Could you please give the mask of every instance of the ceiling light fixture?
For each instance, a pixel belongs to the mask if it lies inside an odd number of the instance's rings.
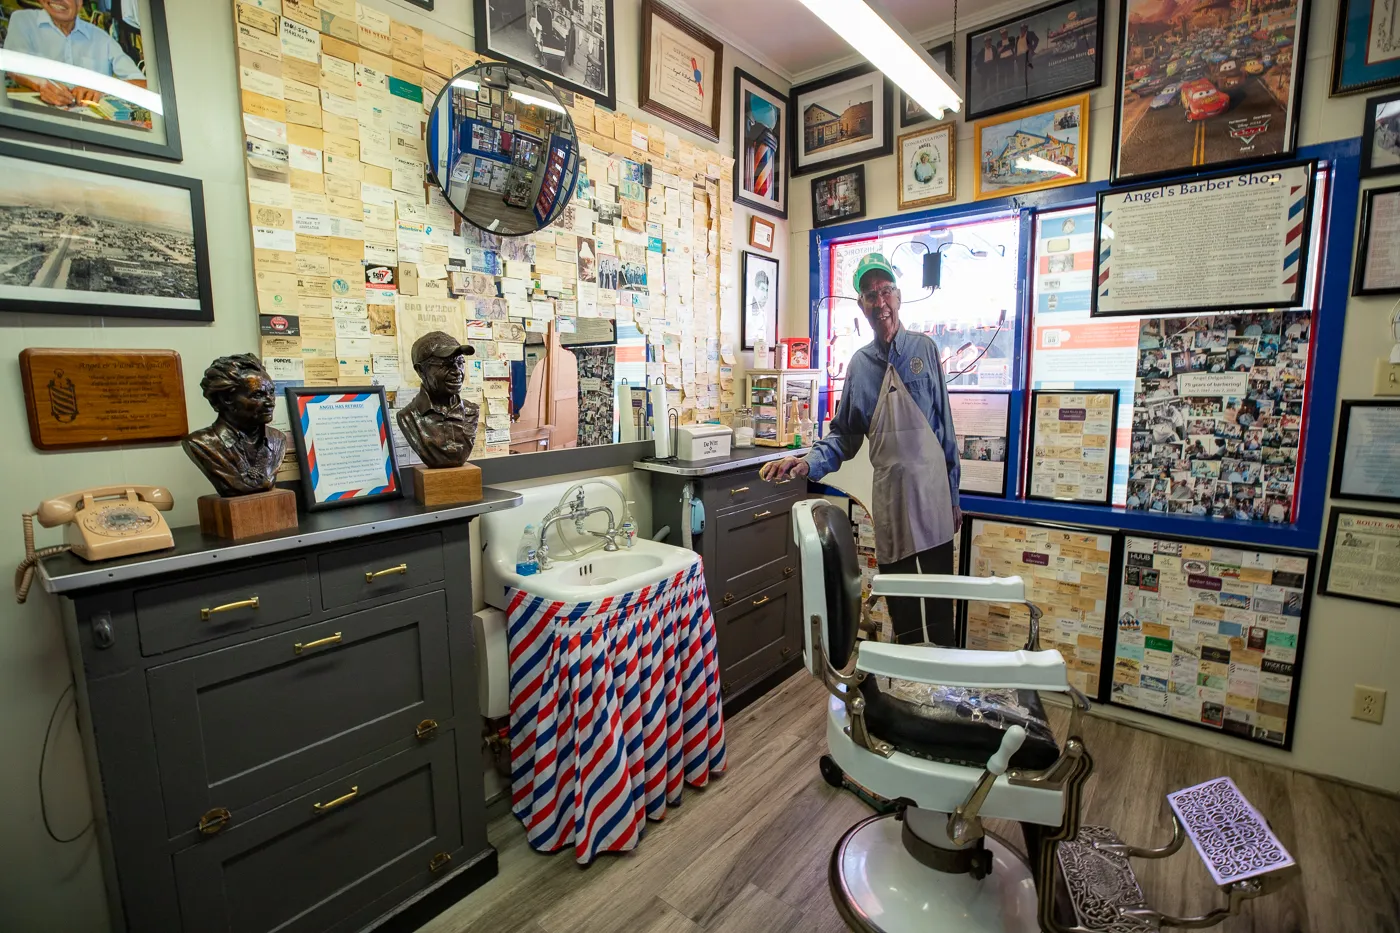
[[[920,46],[902,25],[872,0],[800,0],[807,8],[880,70],[910,98],[939,120],[946,111],[959,111],[963,101],[961,87]]]

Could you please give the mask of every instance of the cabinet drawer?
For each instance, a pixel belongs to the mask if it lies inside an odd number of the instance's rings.
[[[733,605],[761,589],[796,574],[798,564],[791,526],[791,509],[794,499],[756,504],[718,517],[715,521],[716,540],[714,578],[716,591],[711,594],[712,603],[721,607]]]
[[[440,852],[459,858],[462,841],[454,742],[449,731],[443,741],[405,751],[243,823],[237,822],[173,856],[184,933],[307,933],[326,930],[398,886],[420,876],[425,887],[434,877],[428,863]]]
[[[444,572],[441,534],[435,531],[399,539],[329,552],[320,556],[318,560],[323,608],[328,610],[358,602],[367,601],[444,580]],[[461,571],[466,574],[469,568],[463,567]]]
[[[431,593],[150,669],[147,680],[169,836],[173,837],[192,828],[209,809],[222,806],[237,816],[240,809],[409,735],[423,719],[445,720],[453,715],[445,593]]]
[[[726,695],[752,681],[777,669],[800,653],[800,647],[792,636],[795,627],[792,620],[800,610],[800,587],[797,578],[775,584],[716,614],[716,622],[722,691]]]
[[[704,484],[713,492],[709,499],[716,511],[723,511],[736,506],[747,505],[791,494],[805,493],[805,482],[789,478],[775,482],[766,482],[759,478],[759,469],[754,469],[712,478],[704,478]]]
[[[297,559],[275,564],[253,567],[135,591],[134,604],[142,656],[148,656],[309,615],[311,607],[307,560]]]

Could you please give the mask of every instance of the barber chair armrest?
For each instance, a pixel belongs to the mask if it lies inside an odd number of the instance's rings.
[[[877,574],[872,581],[872,595],[879,597],[910,597],[1012,603],[1027,603],[1025,585],[1020,576],[1000,577],[974,577],[938,574]]]
[[[1065,663],[1059,652],[1054,650],[1034,651],[1019,650],[1012,652],[951,649],[928,646],[898,645],[867,641],[860,644],[856,660],[856,670],[873,675],[945,686],[971,688],[1008,688],[1057,692],[1070,692]]]

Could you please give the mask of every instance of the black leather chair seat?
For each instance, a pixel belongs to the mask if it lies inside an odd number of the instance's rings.
[[[1039,695],[1034,691],[1010,689],[973,689],[941,686],[887,678],[866,677],[860,688],[866,702],[866,726],[872,735],[895,746],[896,750],[919,757],[982,768],[999,747],[1006,729],[1019,724],[1028,732],[1024,743],[1011,760],[1012,769],[1037,770],[1051,766],[1059,756],[1059,748],[1047,720]]]

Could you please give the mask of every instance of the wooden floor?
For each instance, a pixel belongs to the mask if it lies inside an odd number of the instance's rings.
[[[815,764],[825,748],[823,687],[803,673],[727,723],[729,771],[703,791],[686,788],[683,806],[651,825],[637,850],[622,856],[602,856],[589,868],[579,868],[570,854],[540,855],[529,849],[518,821],[508,816],[492,825],[489,836],[500,852],[500,875],[424,927],[420,933],[776,933],[842,933],[846,928],[832,906],[825,876],[829,855],[840,834],[870,811],[853,796],[826,786]],[[1171,834],[1164,793],[1224,774],[1229,774],[1269,821],[1302,868],[1302,876],[1282,892],[1252,904],[1216,929],[1237,933],[1375,933],[1400,930],[1400,801],[1255,762],[1091,717],[1084,736],[1097,768],[1087,787],[1085,821],[1110,826],[1138,845],[1162,845]],[[1170,860],[1136,863],[1150,904],[1180,914],[1206,911],[1223,901],[1190,845]],[[1002,836],[1021,843],[1017,827],[994,826]],[[1068,715],[1057,715],[1057,730],[1062,736]]]

